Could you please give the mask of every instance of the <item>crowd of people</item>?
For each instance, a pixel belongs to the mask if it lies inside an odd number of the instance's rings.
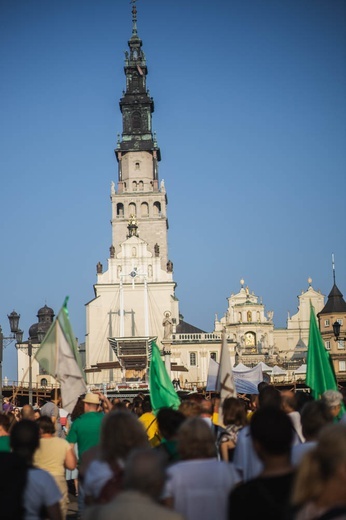
[[[0,417],[0,459],[3,470],[0,475],[1,519],[8,520],[66,520],[70,491],[78,497],[78,518],[85,520],[110,520],[116,518],[124,520],[148,520],[154,518],[166,520],[243,520],[264,517],[268,520],[346,520],[346,418],[343,393],[332,390],[326,391],[317,401],[307,392],[291,390],[280,391],[276,386],[263,382],[258,385],[258,394],[229,397],[220,404],[220,397],[195,392],[184,396],[178,409],[164,407],[154,413],[151,406],[150,395],[139,394],[132,400],[118,398],[110,399],[98,392],[90,392],[80,397],[72,413],[68,415],[61,407],[60,390],[53,390],[50,399],[40,407],[25,405],[19,410],[6,398]]]

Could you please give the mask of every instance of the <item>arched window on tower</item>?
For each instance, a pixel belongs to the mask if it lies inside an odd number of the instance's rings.
[[[137,191],[137,183],[138,182],[134,181],[132,183],[132,189],[133,191]]]
[[[144,183],[143,181],[139,181],[138,185],[139,187],[139,191],[144,191]]]
[[[140,162],[136,161],[138,162],[135,162],[135,170],[139,170],[140,168]]]
[[[123,217],[124,215],[124,207],[123,203],[119,203],[118,202],[116,211],[117,217]]]
[[[139,85],[139,80],[138,75],[137,73],[133,73],[132,80],[132,87],[135,89],[137,89]]]
[[[129,213],[127,214],[132,215],[136,215],[137,213],[136,209],[136,205],[134,203],[130,203],[128,207]]]
[[[147,203],[145,202],[144,201],[141,205],[141,216],[144,217],[148,217],[149,215],[149,207]]]
[[[132,115],[132,122],[133,130],[140,130],[141,126],[141,115],[139,111],[134,111]]]
[[[153,209],[154,216],[160,216],[161,214],[161,206],[160,202],[156,202],[158,201],[154,202]]]

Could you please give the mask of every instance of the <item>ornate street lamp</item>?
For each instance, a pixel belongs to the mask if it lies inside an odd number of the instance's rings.
[[[340,341],[338,340],[345,341],[346,337],[340,338],[340,332],[341,326],[339,322],[337,321],[335,321],[332,326],[333,328],[333,330],[335,341]]]
[[[13,311],[8,316],[10,325],[11,335],[4,337],[1,326],[0,327],[0,411],[4,410],[3,409],[3,392],[2,373],[3,351],[4,347],[11,343],[12,341],[16,340],[16,343],[21,343],[23,336],[23,331],[19,329],[19,325],[20,315]]]

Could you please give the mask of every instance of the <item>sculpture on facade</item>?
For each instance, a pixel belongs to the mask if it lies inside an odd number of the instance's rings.
[[[169,338],[172,333],[173,327],[173,323],[171,319],[170,320],[171,313],[169,312],[165,312],[165,316],[162,324],[164,328],[164,339],[165,339]]]

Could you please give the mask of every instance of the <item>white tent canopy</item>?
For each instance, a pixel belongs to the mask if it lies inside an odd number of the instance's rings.
[[[272,375],[286,375],[287,373],[287,372],[277,365],[275,365],[272,369]]]
[[[271,367],[266,364],[262,361],[260,362],[259,362],[257,366],[261,366],[263,372],[272,372],[273,367]]]
[[[239,363],[239,364],[233,367],[232,366],[232,371],[235,372],[243,372],[249,370],[251,370],[251,367],[249,367],[243,364],[244,363]]]
[[[307,365],[306,364],[302,364],[298,369],[294,371],[294,374],[306,374],[307,369]]]

